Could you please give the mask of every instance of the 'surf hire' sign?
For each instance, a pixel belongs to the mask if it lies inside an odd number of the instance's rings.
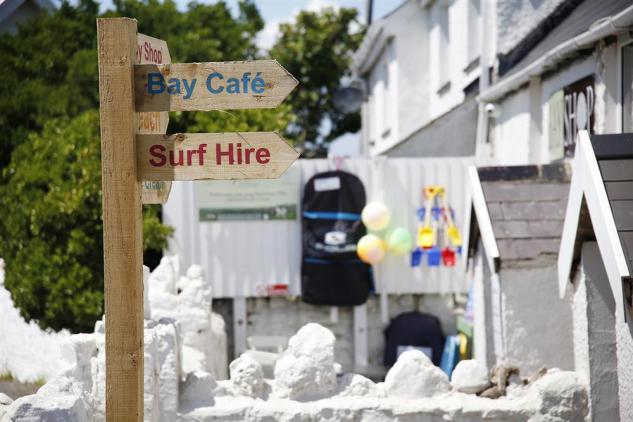
[[[253,179],[262,179],[277,178],[298,158],[298,153],[277,134],[269,132],[238,132],[234,133],[210,133],[162,135],[137,135],[137,164],[140,177],[144,180]]]
[[[261,108],[274,108],[280,104],[298,83],[276,60],[262,60],[251,62],[235,62],[147,65],[135,66],[135,91],[137,111],[168,111]]]

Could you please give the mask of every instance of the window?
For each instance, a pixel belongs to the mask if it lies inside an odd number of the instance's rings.
[[[468,38],[467,42],[468,54],[468,59],[469,65],[475,61],[481,54],[481,10],[481,0],[468,0]]]
[[[370,95],[370,143],[374,146],[391,142],[395,133],[397,100],[396,83],[396,63],[394,41],[390,40],[386,46],[381,57],[377,62],[370,75],[370,84],[371,88]]]
[[[439,79],[439,85],[438,89],[442,91],[444,87],[450,80],[450,61],[449,48],[450,44],[449,7],[442,4],[439,8],[439,62],[438,60],[439,67],[438,71]]]
[[[391,100],[390,82],[389,67],[389,63],[385,61],[385,62],[381,64],[381,73],[383,77],[383,97],[381,113],[381,119],[383,123],[381,130],[381,137],[385,138],[389,136],[391,124],[390,112]]]
[[[629,44],[621,48],[622,56],[622,132],[633,132],[633,44]]]

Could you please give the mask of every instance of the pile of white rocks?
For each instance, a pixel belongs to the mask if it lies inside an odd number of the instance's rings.
[[[520,421],[537,420],[558,421],[583,420],[587,414],[587,394],[585,384],[572,372],[550,371],[532,384],[511,389],[508,395],[494,400],[475,395],[489,387],[488,370],[474,361],[462,361],[455,370],[452,381],[421,352],[413,350],[402,354],[382,383],[376,383],[358,374],[336,375],[334,357],[335,335],[321,325],[310,323],[301,328],[290,340],[287,349],[276,363],[272,380],[265,379],[261,365],[246,353],[229,364],[229,379],[222,380],[222,353],[226,348],[226,337],[213,326],[221,324],[211,314],[211,293],[199,267],[190,268],[185,278],[175,279],[178,263],[167,260],[149,278],[151,311],[145,324],[145,421],[324,421],[368,420],[373,421],[480,421],[487,420]],[[0,421],[62,420],[67,421],[104,421],[104,346],[103,323],[98,323],[94,333],[72,336],[65,349],[65,368],[34,395],[24,397],[12,402],[0,395]]]

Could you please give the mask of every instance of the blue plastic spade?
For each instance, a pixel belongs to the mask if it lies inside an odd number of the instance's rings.
[[[411,254],[411,267],[415,267],[420,266],[423,256],[423,251],[422,249],[418,247],[418,248],[414,249]]]
[[[427,257],[427,261],[429,266],[431,267],[440,266],[441,260],[441,251],[439,247],[435,246],[434,247],[428,250]]]

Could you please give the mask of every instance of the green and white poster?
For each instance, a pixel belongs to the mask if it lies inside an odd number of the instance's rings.
[[[293,220],[297,219],[299,204],[299,182],[300,174],[298,166],[293,165],[278,179],[256,180],[217,180],[198,181],[194,186],[199,222],[234,221],[250,221],[257,220],[266,221]]]

